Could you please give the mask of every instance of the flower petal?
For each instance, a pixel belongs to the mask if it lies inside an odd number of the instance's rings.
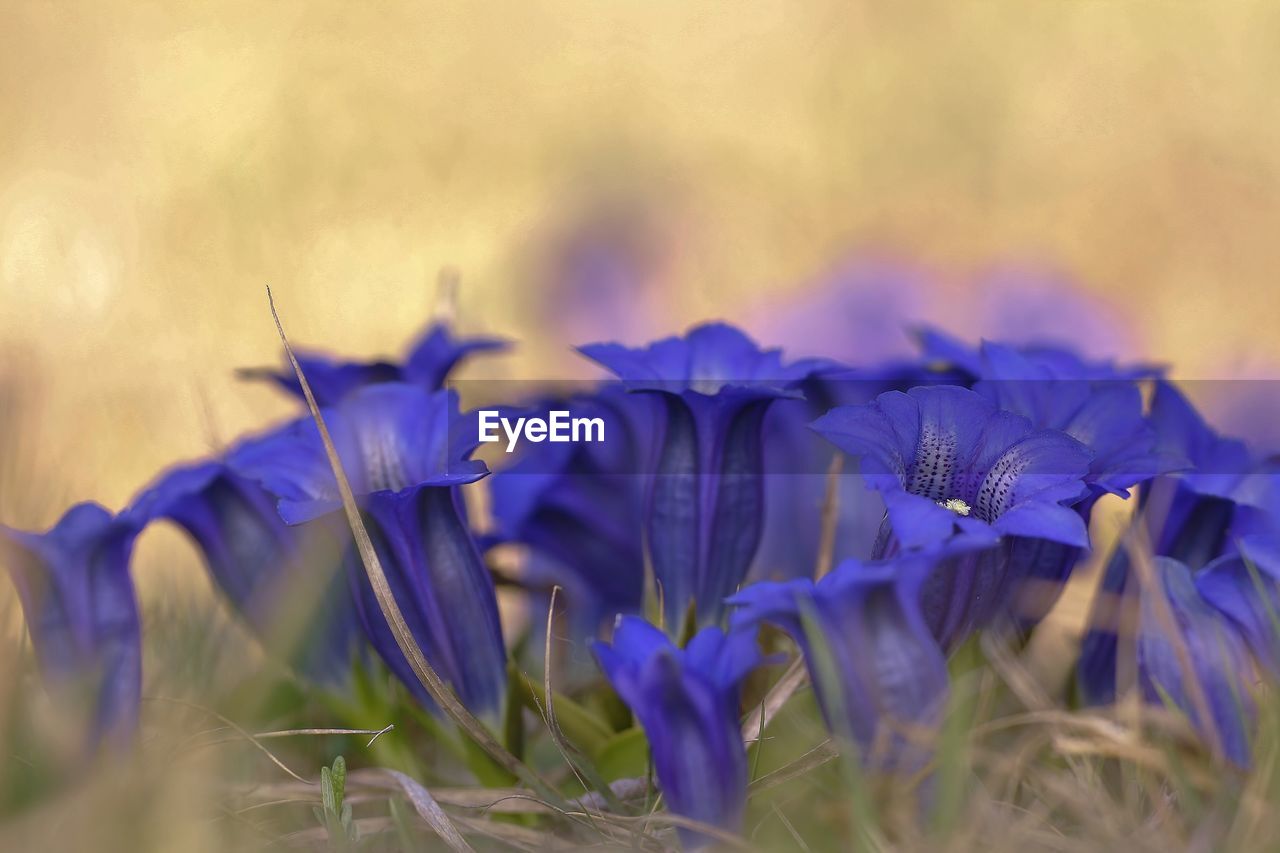
[[[629,706],[647,735],[659,785],[672,812],[733,831],[740,827],[746,798],[747,771],[746,755],[738,725],[740,680],[761,661],[753,630],[738,630],[726,635],[717,628],[707,628],[695,635],[685,651],[678,650],[663,632],[634,616],[619,619],[612,644],[598,643],[593,647],[599,664],[621,699]],[[708,841],[695,832],[680,831],[685,845],[701,845]]]
[[[1248,642],[1255,656],[1273,676],[1280,677],[1280,541],[1271,536],[1253,536],[1240,541],[1240,554],[1222,556],[1208,565],[1195,576],[1196,588],[1208,603],[1229,617]]]
[[[141,494],[129,512],[143,524],[162,517],[173,521],[186,531],[198,546],[216,583],[259,638],[309,676],[327,681],[342,681],[348,674],[359,626],[336,558],[331,566],[315,565],[316,548],[308,548],[308,566],[301,563],[305,539],[302,531],[287,526],[276,510],[274,496],[220,462],[209,462],[175,468]]]
[[[139,526],[128,517],[115,518],[98,504],[84,503],[71,507],[54,528],[40,535],[0,526],[0,553],[17,587],[37,661],[47,682],[74,706],[87,698],[91,721],[87,745],[91,749],[104,740],[119,741],[129,739],[136,729],[141,695],[141,648],[139,615],[128,563]]]
[[[366,503],[367,526],[397,604],[424,656],[470,709],[494,722],[499,717],[506,690],[506,656],[492,580],[458,511],[455,497],[450,489],[428,486],[396,493],[374,493]],[[424,705],[434,708],[407,661],[383,615],[357,555],[348,557],[348,572],[365,630],[378,654]]]
[[[1184,712],[1201,732],[1212,728],[1225,755],[1239,766],[1249,764],[1249,735],[1255,710],[1249,687],[1251,665],[1243,640],[1229,621],[1207,604],[1200,595],[1185,564],[1160,556],[1154,560],[1162,590],[1143,590],[1141,624],[1137,646],[1139,676],[1147,701],[1159,704],[1167,699]],[[1154,600],[1163,594],[1173,615],[1193,671],[1187,672],[1179,655],[1175,639],[1165,635]],[[1203,719],[1191,677],[1198,681],[1198,690],[1212,719]]]

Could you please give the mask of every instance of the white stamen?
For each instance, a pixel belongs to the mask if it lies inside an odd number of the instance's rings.
[[[971,508],[963,499],[953,498],[945,501],[937,501],[938,505],[959,515],[967,517],[971,513]]]

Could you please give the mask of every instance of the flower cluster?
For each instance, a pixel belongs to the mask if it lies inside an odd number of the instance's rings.
[[[717,322],[636,349],[606,342],[579,351],[614,376],[565,398],[503,401],[534,413],[566,406],[609,423],[606,442],[535,445],[493,473],[471,455],[479,444],[475,421],[444,381],[465,356],[504,345],[432,327],[403,363],[301,359],[395,602],[423,656],[468,709],[497,732],[510,702],[508,671],[529,644],[504,635],[487,550],[512,545],[523,558],[515,578],[532,608],[553,585],[564,590],[571,644],[593,652],[601,673],[646,736],[653,769],[669,809],[691,821],[731,832],[741,828],[749,779],[741,703],[743,681],[766,661],[758,641],[766,625],[792,638],[829,731],[877,771],[924,768],[953,687],[947,657],[979,630],[1023,636],[1045,618],[1091,548],[1090,526],[1099,500],[1130,501],[1134,521],[1107,561],[1077,668],[1079,695],[1088,703],[1110,703],[1128,691],[1180,713],[1224,760],[1247,765],[1257,679],[1280,678],[1280,496],[1275,463],[1214,432],[1158,367],[1093,361],[1061,347],[965,344],[933,329],[919,332],[919,356],[878,366],[786,357]],[[271,655],[306,678],[343,690],[353,662],[379,660],[427,710],[437,711],[384,616],[343,514],[338,483],[315,420],[299,417],[242,440],[219,455],[166,471],[118,515],[90,503],[76,506],[46,534],[0,528],[0,555],[18,587],[37,659],[52,689],[87,689],[90,746],[126,741],[137,726],[142,677],[140,623],[129,566],[133,541],[148,524],[163,518],[190,534],[218,587]],[[484,488],[491,517],[482,525],[466,494]],[[301,389],[292,373],[266,374],[292,395]],[[685,828],[686,845],[709,840],[695,828]]]

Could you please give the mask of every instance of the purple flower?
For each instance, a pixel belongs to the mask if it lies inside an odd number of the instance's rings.
[[[1128,498],[1131,487],[1183,465],[1181,458],[1157,448],[1156,432],[1145,416],[1139,380],[1158,376],[1160,369],[1149,365],[1121,366],[1105,361],[1089,361],[1070,350],[1046,346],[1013,347],[987,342],[973,350],[935,330],[924,330],[920,336],[927,359],[960,368],[974,382],[973,389],[1003,409],[1026,417],[1035,428],[1060,430],[1083,443],[1093,454],[1085,480],[1089,493],[1073,507],[1088,527],[1095,502],[1106,493]],[[1008,554],[1016,572],[1033,581],[1019,611],[1024,622],[1034,623],[1052,608],[1072,571],[1085,552],[1083,548],[1044,539],[1016,539],[1008,543]]]
[[[506,349],[508,343],[494,338],[455,338],[446,324],[437,323],[430,326],[410,349],[403,362],[399,364],[381,360],[365,361],[343,361],[319,352],[295,351],[296,356],[320,406],[334,405],[354,390],[369,385],[390,382],[403,382],[418,385],[429,391],[441,389],[447,377],[457,365],[474,353]],[[243,377],[270,380],[294,397],[303,398],[301,387],[291,366],[279,371],[242,370]]]
[[[621,699],[629,706],[647,735],[658,783],[670,809],[677,814],[732,831],[741,829],[748,776],[746,755],[739,727],[740,682],[762,662],[754,630],[736,630],[726,634],[714,625],[697,633],[682,651],[661,631],[637,617],[621,617],[611,644],[596,642],[593,647],[600,667]],[[706,839],[693,832],[681,831],[686,844],[704,843]]]
[[[1241,767],[1249,763],[1249,736],[1255,715],[1251,689],[1253,663],[1239,625],[1211,604],[1200,591],[1189,567],[1176,559],[1157,556],[1152,558],[1156,584],[1138,589],[1138,621],[1135,646],[1138,683],[1145,701],[1154,705],[1168,705],[1186,715],[1197,729],[1210,735],[1225,756]],[[1114,700],[1117,646],[1112,632],[1110,644],[1097,643],[1092,630],[1086,637],[1080,663],[1080,684],[1086,701],[1100,703]],[[1210,592],[1220,601],[1228,593],[1219,577],[1209,582]],[[1161,617],[1162,611],[1172,616],[1172,627]]]
[[[458,415],[456,394],[447,391],[429,392],[416,385],[387,383],[360,388],[323,413],[399,608],[429,662],[471,710],[495,718],[506,694],[505,655],[493,583],[465,521],[458,486],[476,481],[488,473],[483,463],[466,459],[479,441],[476,422]],[[337,488],[316,427],[310,419],[301,419],[237,454],[237,463],[279,499],[279,510],[286,523],[297,524],[328,517],[340,525]],[[385,621],[354,548],[345,557],[359,619],[373,647],[397,676],[425,703],[430,703]]]
[[[1015,604],[1034,560],[1015,560],[1019,541],[1046,542],[1079,549],[1088,548],[1087,527],[1070,505],[1086,494],[1084,479],[1091,459],[1087,448],[1058,430],[1035,429],[1026,418],[1001,410],[977,392],[954,386],[933,386],[882,394],[865,406],[838,407],[814,422],[814,429],[844,451],[859,457],[862,477],[885,498],[886,517],[873,557],[893,556],[899,550],[931,549],[944,543],[992,546],[987,551],[962,554],[952,561],[950,571],[937,570],[923,590],[925,617],[946,649]],[[1033,594],[1028,605],[1033,611],[1046,605]]]
[[[1168,382],[1157,382],[1149,417],[1155,429],[1157,450],[1168,457],[1185,459],[1190,470],[1161,475],[1143,486],[1135,527],[1140,547],[1149,547],[1155,556],[1170,557],[1196,572],[1214,562],[1238,556],[1236,543],[1249,536],[1276,533],[1280,510],[1275,463],[1255,459],[1242,442],[1221,436],[1208,426],[1187,399]],[[1089,630],[1083,641],[1078,679],[1087,702],[1106,703],[1115,700],[1115,664],[1118,642],[1115,619],[1126,597],[1132,594],[1130,555],[1125,547],[1118,547],[1109,560],[1093,606]]]
[[[753,578],[779,579],[813,574],[822,542],[823,512],[830,483],[828,473],[833,457],[841,453],[809,427],[813,421],[836,406],[866,404],[883,392],[946,382],[946,375],[916,363],[900,362],[867,369],[852,369],[833,364],[818,369],[797,386],[804,399],[782,398],[773,404],[765,421],[765,524]],[[848,465],[836,478],[835,556],[868,556],[885,511],[880,495],[867,489],[860,475]]]
[[[723,613],[723,600],[744,581],[760,540],[764,511],[762,480],[762,422],[773,400],[798,394],[793,387],[816,367],[814,361],[784,365],[777,350],[762,350],[738,330],[718,323],[694,327],[684,338],[667,338],[640,350],[613,344],[594,344],[580,350],[618,376],[628,390],[659,395],[664,406],[654,462],[649,469],[645,530],[652,563],[664,600],[665,620],[670,631],[678,631],[695,602],[699,625],[714,624]]]
[[[1233,541],[1244,535],[1276,532],[1280,514],[1280,466],[1270,460],[1257,460],[1243,442],[1217,434],[1188,401],[1170,382],[1159,382],[1156,387],[1152,405],[1151,421],[1155,427],[1158,447],[1167,454],[1185,459],[1190,470],[1156,479],[1144,499],[1143,514],[1157,555],[1173,556],[1195,570],[1217,556],[1231,552]]]
[[[932,546],[957,536],[993,545],[1003,535],[1028,536],[1086,548],[1088,534],[1079,516],[1063,503],[1080,499],[1091,455],[1080,443],[1058,430],[1034,429],[1027,419],[1001,410],[976,392],[955,386],[934,386],[881,394],[870,405],[838,407],[817,420],[812,427],[846,453],[860,457],[862,476],[884,496],[891,531],[901,546],[910,549]]]
[[[139,527],[128,515],[116,517],[97,504],[83,503],[72,506],[55,526],[45,533],[31,533],[0,526],[0,557],[9,570],[19,594],[32,643],[41,672],[61,702],[84,709],[92,716],[88,743],[91,749],[103,741],[124,741],[132,736],[137,726],[141,692],[141,654],[139,614],[128,562]]]
[[[738,609],[732,620],[734,627],[772,623],[788,633],[801,646],[829,730],[856,743],[864,756],[885,767],[919,766],[926,754],[903,735],[904,729],[934,728],[940,721],[948,691],[948,676],[944,654],[925,619],[920,602],[923,585],[940,564],[941,553],[916,553],[881,562],[846,561],[816,583],[808,579],[748,585],[728,601]]]
[[[348,675],[360,629],[341,566],[340,553],[347,545],[347,537],[316,526],[305,532],[285,525],[276,508],[276,498],[250,478],[254,469],[249,464],[237,471],[237,464],[253,456],[257,442],[275,443],[273,435],[250,439],[231,451],[225,459],[182,466],[169,471],[137,498],[130,512],[143,523],[166,518],[181,527],[196,543],[217,586],[265,645],[308,676],[322,681],[341,682]]]
[[[1121,367],[1108,362],[1088,362],[1071,351],[1048,348],[1015,348],[985,341],[975,353],[963,356],[965,370],[974,372],[974,390],[989,398],[1001,408],[1026,417],[1036,428],[1061,430],[1091,449],[1093,456],[1086,480],[1093,493],[1088,504],[1106,492],[1128,498],[1129,488],[1176,467],[1183,460],[1168,457],[1157,449],[1155,429],[1146,421],[1138,380],[1154,377],[1159,370],[1148,366]],[[925,335],[926,343],[938,338]]]

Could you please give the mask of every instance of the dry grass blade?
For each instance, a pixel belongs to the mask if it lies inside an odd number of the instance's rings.
[[[387,768],[384,772],[397,783],[418,814],[452,850],[462,853],[470,853],[473,849],[461,835],[451,820],[426,788],[405,774]]]
[[[283,730],[255,733],[254,737],[260,739],[268,739],[307,736],[344,735],[371,735],[377,737],[392,730],[395,725],[389,725],[381,730],[337,728],[312,728]]]
[[[556,585],[552,587],[548,609],[544,647],[544,718],[554,743],[568,766],[583,787],[591,788],[580,773],[574,755],[576,750],[564,735],[557,721],[554,704],[552,681],[552,644],[555,608],[560,587]]]
[[[501,767],[547,796],[558,799],[553,787],[503,747],[484,725],[463,705],[426,660],[401,613],[362,519],[352,490],[313,392],[289,343],[268,286],[267,291],[270,310],[283,346],[303,392],[311,415],[316,425],[337,484],[342,504],[362,562],[380,608],[402,652],[432,699]]]
[[[305,778],[290,768],[278,757],[259,741],[258,737],[244,729],[228,718],[214,710],[198,704],[179,699],[167,697],[145,697],[149,701],[165,702],[197,710],[219,720],[224,725],[232,730],[242,739],[247,741],[264,754],[274,764],[294,779],[308,786],[315,785],[312,781]]]
[[[588,811],[595,813],[597,818],[604,817],[598,813],[607,807],[604,796],[594,791],[568,801],[565,810],[547,802],[528,789],[520,788],[438,787],[431,792],[436,802],[446,807],[507,814],[541,814],[572,815]],[[256,783],[248,787],[240,786],[235,789],[241,796],[261,802],[279,799],[315,798],[315,785],[307,782],[276,782],[272,783]],[[375,799],[396,788],[380,770],[358,769],[349,772],[346,785],[347,800]],[[612,795],[620,801],[641,801],[647,796],[647,781],[643,779],[621,779],[609,784]]]
[[[456,822],[475,834],[482,835],[510,846],[535,853],[542,850],[579,849],[582,845],[568,841],[550,833],[511,823],[498,823],[467,817],[458,817]]]
[[[724,847],[741,850],[753,850],[742,837],[719,827],[670,812],[661,812],[638,817],[626,818],[619,818],[619,821],[642,825],[655,824],[659,826],[679,827],[714,839]]]
[[[544,702],[543,717],[553,741],[566,764],[585,790],[599,792],[615,810],[618,804],[609,787],[583,758],[582,754],[565,736],[558,722],[555,711],[552,678],[552,643],[555,609],[560,588],[557,584],[552,588],[548,610],[544,646],[544,670],[543,674]],[[592,819],[590,811],[586,809],[587,819]]]
[[[382,729],[376,730],[336,728],[315,728],[282,730],[256,733],[251,736],[257,739],[262,740],[295,737],[341,735],[372,735],[366,744],[366,748],[371,748],[378,738],[394,729],[394,724],[390,724]],[[237,742],[240,738],[217,737],[210,739],[196,741],[196,746],[205,747],[220,745],[226,743]],[[220,729],[206,734],[211,735],[219,735],[224,730]]]
[[[821,515],[821,522],[818,557],[815,569],[815,579],[820,579],[833,568],[835,544],[839,515],[839,480],[843,470],[844,456],[842,452],[837,452],[833,457],[828,469]]]
[[[827,740],[811,749],[794,761],[751,782],[750,791],[754,794],[784,784],[836,759],[840,755],[832,740]]]
[[[789,699],[806,681],[807,673],[802,660],[798,659],[793,661],[785,673],[769,690],[759,705],[754,708],[748,716],[742,726],[742,736],[745,743],[749,744],[758,741],[769,724]]]

